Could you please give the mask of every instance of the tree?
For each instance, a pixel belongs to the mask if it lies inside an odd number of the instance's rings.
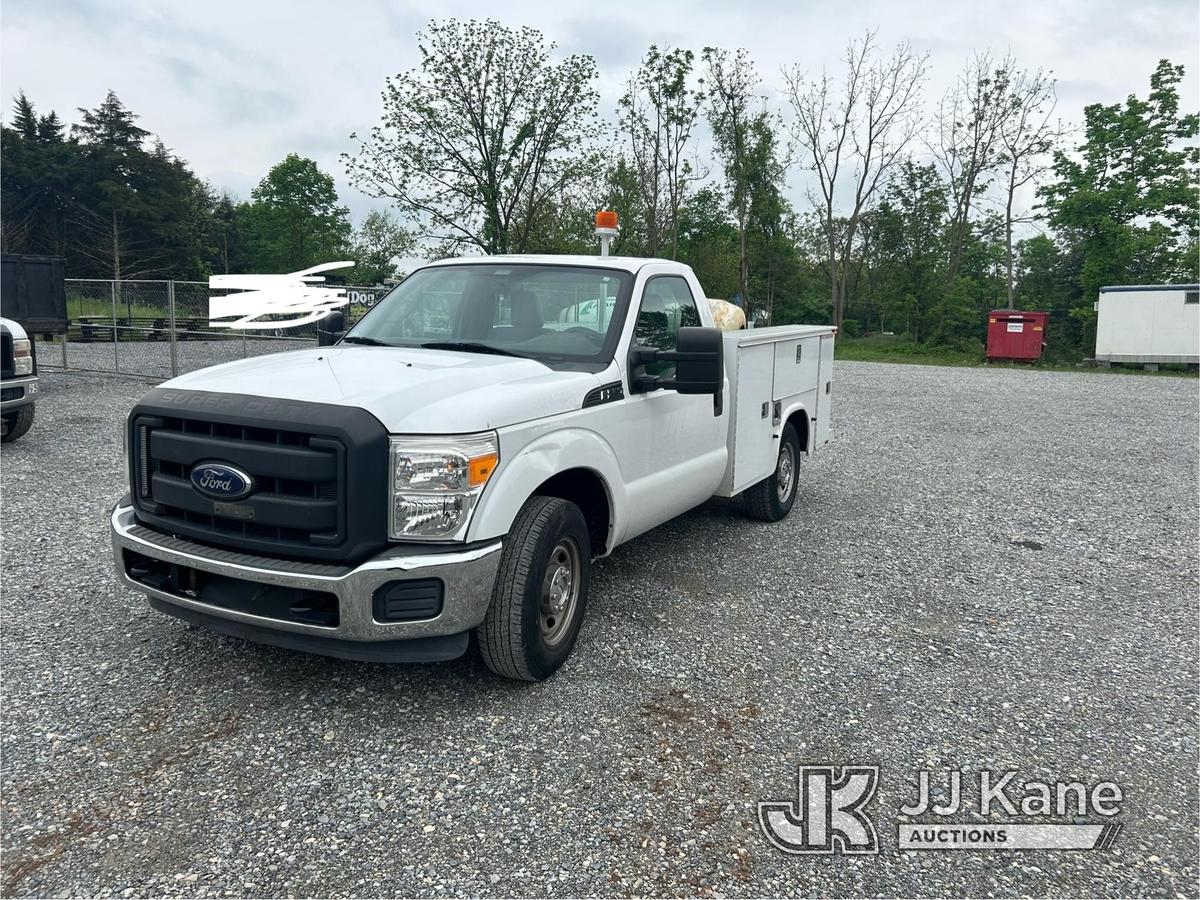
[[[907,43],[899,46],[888,60],[876,60],[875,34],[869,31],[860,41],[852,41],[845,52],[846,71],[840,97],[835,97],[835,87],[828,73],[811,81],[795,67],[785,73],[790,101],[795,114],[794,135],[817,179],[817,194],[811,197],[824,233],[834,324],[841,325],[852,256],[860,225],[890,173],[919,129],[920,120],[916,109],[926,71],[927,55],[917,55]],[[849,212],[843,215],[839,209],[844,195],[850,197]]]
[[[1053,166],[1054,180],[1040,189],[1050,224],[1081,259],[1080,285],[1084,301],[1089,304],[1103,284],[1170,282],[1176,280],[1195,281],[1197,244],[1200,233],[1197,211],[1200,206],[1200,149],[1196,144],[1200,118],[1196,113],[1179,114],[1178,84],[1184,76],[1184,68],[1162,59],[1150,79],[1150,93],[1145,101],[1131,94],[1122,105],[1093,104],[1085,108],[1084,142],[1071,154],[1055,151]]]
[[[367,213],[354,236],[352,252],[356,264],[348,277],[351,282],[357,284],[380,284],[395,280],[397,275],[397,260],[415,253],[416,243],[414,236],[398,224],[387,211],[372,210]]]
[[[94,110],[79,108],[82,121],[71,128],[81,147],[86,186],[76,200],[78,221],[85,233],[78,247],[102,274],[115,280],[143,278],[166,272],[169,253],[153,224],[173,224],[170,213],[154,205],[165,197],[178,198],[178,194],[155,183],[157,178],[168,177],[176,187],[187,178],[186,168],[173,166],[171,156],[159,141],[151,153],[143,146],[151,133],[136,124],[138,117],[110,90],[101,104]]]
[[[21,92],[14,100],[12,124],[0,127],[0,157],[4,158],[0,171],[0,247],[5,251],[66,255],[68,238],[67,222],[73,206],[76,186],[83,181],[78,146],[64,135],[64,127],[54,111],[39,117],[33,103]]]
[[[949,190],[935,168],[905,160],[890,178],[885,193],[871,219],[870,228],[873,263],[881,295],[878,301],[880,330],[897,329],[899,322],[914,341],[923,339],[932,329],[934,320],[945,323],[945,277]]]
[[[790,205],[784,197],[782,187],[787,165],[779,157],[776,133],[778,118],[763,111],[751,120],[746,162],[746,171],[749,190],[749,251],[755,262],[755,277],[748,283],[754,287],[752,296],[758,299],[769,323],[775,324],[774,309],[777,286],[794,266],[795,248],[788,235],[788,222],[793,215]]]
[[[631,164],[634,170],[645,216],[645,254],[656,257],[665,246],[670,246],[672,258],[676,258],[678,250],[678,216],[689,185],[701,177],[687,161],[686,152],[704,97],[703,93],[688,87],[694,60],[693,51],[658,47],[652,45],[638,68],[629,79],[625,93],[618,102],[619,123],[629,143]]]
[[[619,233],[613,242],[611,249],[615,255],[636,256],[648,256],[647,218],[645,201],[641,182],[634,166],[626,156],[621,154],[608,166],[603,175],[603,185],[598,208],[617,212],[619,220]]]
[[[732,298],[740,289],[740,234],[736,226],[729,221],[730,200],[713,187],[703,187],[689,197],[680,211],[679,232],[680,259],[692,267],[698,279],[712,298]]]
[[[218,199],[210,188],[211,212],[209,219],[209,254],[213,271],[223,274],[246,272],[249,267],[248,250],[244,233],[243,217],[237,205],[228,193],[222,193]]]
[[[80,110],[81,119],[67,136],[65,125],[54,112],[39,116],[32,101],[20,93],[15,100],[11,126],[0,128],[3,162],[0,172],[0,244],[7,250],[65,256],[68,276],[124,280],[149,277],[201,278],[217,265],[218,244],[213,235],[217,193],[201,182],[181,159],[137,123],[138,116],[126,108],[112,91],[97,108]]]
[[[731,210],[734,214],[738,233],[739,262],[738,291],[744,304],[749,304],[749,269],[748,236],[752,204],[756,190],[763,190],[763,180],[782,176],[782,170],[765,164],[774,157],[773,118],[763,107],[764,99],[756,93],[760,80],[746,50],[740,49],[734,54],[718,48],[708,47],[702,51],[707,73],[708,118],[717,154],[722,163]],[[769,139],[772,145],[769,152],[761,143]]]
[[[1007,309],[1014,309],[1015,298],[1013,228],[1016,221],[1014,205],[1017,192],[1043,175],[1049,168],[1049,154],[1061,130],[1051,122],[1056,102],[1054,78],[1040,69],[1035,72],[1022,71],[1012,75],[1008,90],[1008,112],[998,134],[1002,150],[1000,161],[1004,172],[1005,204],[1005,248]]]
[[[253,267],[256,271],[278,273],[297,271],[321,263],[344,258],[348,248],[351,229],[347,209],[339,205],[333,178],[321,170],[315,161],[291,153],[273,167],[251,193],[251,201],[243,210]]]
[[[418,35],[419,67],[389,79],[383,92],[384,118],[360,144],[357,156],[343,155],[352,183],[374,197],[392,199],[403,215],[423,224],[426,238],[473,246],[487,253],[523,252],[534,237],[533,226],[563,188],[596,168],[589,127],[596,114],[598,95],[592,84],[598,74],[592,57],[574,54],[555,64],[549,60],[555,44],[546,45],[541,32],[531,28],[510,29],[493,20],[460,22],[432,22]]]
[[[988,181],[1000,163],[1001,137],[1005,123],[1012,110],[1009,94],[1014,64],[1011,56],[994,63],[989,53],[976,54],[940,103],[936,117],[938,141],[931,149],[946,175],[951,205],[947,276],[951,291],[958,273],[970,223],[977,199],[988,186]]]

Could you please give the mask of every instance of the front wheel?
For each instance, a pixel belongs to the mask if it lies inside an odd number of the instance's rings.
[[[558,498],[534,496],[521,509],[506,540],[489,610],[477,633],[484,663],[495,673],[513,679],[535,681],[550,677],[565,661],[573,648],[585,613],[590,572],[591,549],[587,526],[581,510],[573,503]]]
[[[747,489],[743,494],[744,507],[750,516],[761,521],[776,522],[786,517],[794,504],[797,491],[800,447],[798,437],[792,425],[788,422],[781,431],[779,453],[775,470],[769,477]]]
[[[7,442],[14,441],[24,435],[31,428],[34,418],[34,404],[29,403],[12,412],[3,415],[3,433],[0,437],[0,441]]]

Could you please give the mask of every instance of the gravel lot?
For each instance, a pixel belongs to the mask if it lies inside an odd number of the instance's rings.
[[[804,467],[798,508],[779,526],[747,522],[730,502],[714,501],[622,548],[596,568],[589,617],[572,661],[549,683],[524,686],[494,679],[475,658],[421,668],[353,664],[245,644],[152,613],[140,598],[116,586],[110,567],[105,511],[123,491],[118,421],[148,385],[104,376],[48,375],[33,431],[3,451],[3,892],[8,895],[890,895],[1196,895],[1198,742],[1197,381],[1179,378],[839,363],[834,445]],[[895,822],[920,769],[1017,769],[1018,779],[1115,780],[1125,788],[1124,829],[1111,850],[1088,852],[897,852]],[[789,857],[770,847],[754,823],[757,800],[794,798],[797,762],[880,765],[880,787],[872,808],[883,846],[875,857]]]

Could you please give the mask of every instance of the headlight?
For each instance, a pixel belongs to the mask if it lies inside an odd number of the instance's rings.
[[[466,524],[480,493],[499,461],[498,439],[494,431],[482,434],[429,438],[392,437],[390,447],[390,510],[389,533],[392,539],[415,538],[454,538]]]
[[[31,350],[31,342],[28,340],[19,340],[13,340],[14,366],[14,375],[18,376],[31,375],[33,368],[33,362]]]

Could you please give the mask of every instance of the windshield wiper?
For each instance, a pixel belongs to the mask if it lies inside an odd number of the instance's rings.
[[[423,343],[419,346],[425,349],[446,350],[508,356],[525,359],[536,359],[534,357],[499,347],[482,343],[472,342],[442,341]]]
[[[341,338],[341,343],[350,343],[374,346],[395,346],[386,342],[371,337],[352,335]]]

